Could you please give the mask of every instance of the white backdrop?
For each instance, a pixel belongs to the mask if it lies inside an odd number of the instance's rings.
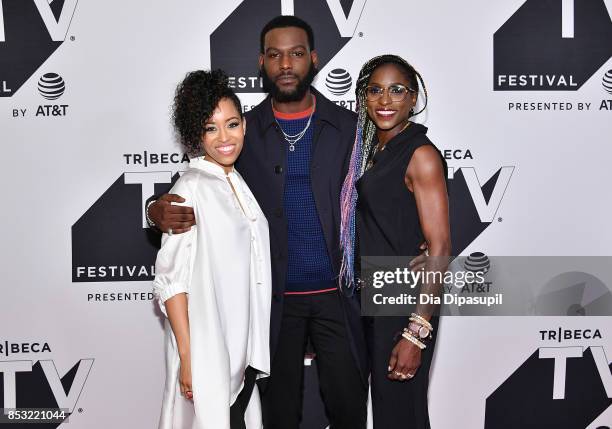
[[[71,228],[123,173],[178,172],[186,167],[182,163],[134,164],[126,154],[182,153],[174,140],[168,117],[174,88],[187,71],[210,67],[210,35],[236,8],[241,1],[208,2],[192,0],[177,2],[116,1],[94,2],[82,0],[77,3],[64,42],[11,97],[0,98],[0,134],[3,152],[3,199],[2,294],[0,300],[0,369],[4,371],[5,405],[7,401],[7,369],[17,361],[53,361],[60,378],[81,359],[93,359],[90,371],[84,360],[68,396],[62,404],[75,409],[68,424],[72,428],[151,428],[157,424],[164,378],[161,322],[149,297],[127,301],[96,301],[87,294],[150,292],[151,281],[91,282],[73,281]],[[474,0],[432,2],[367,0],[350,41],[321,69],[315,85],[333,100],[354,100],[353,90],[340,97],[330,94],[323,80],[333,68],[346,69],[355,81],[362,62],[380,53],[399,53],[422,73],[430,95],[427,115],[423,117],[431,139],[441,149],[460,149],[459,158],[471,153],[470,159],[448,159],[451,168],[473,167],[481,185],[503,166],[515,167],[491,219],[492,223],[462,253],[480,251],[490,255],[612,255],[608,166],[612,155],[612,110],[599,110],[602,100],[612,99],[602,86],[603,75],[612,68],[612,58],[603,63],[578,91],[493,91],[493,35],[525,1],[521,0],[488,1]],[[612,322],[610,317],[477,318],[455,317],[442,320],[430,392],[430,411],[433,429],[484,428],[485,399],[540,347],[601,346],[612,357]],[[47,395],[53,376],[17,378],[17,407],[45,406],[47,402],[21,399]],[[44,73],[58,73],[65,82],[65,93],[55,101],[44,100],[37,90],[38,81]],[[542,340],[540,330],[598,329],[601,337],[561,341]],[[508,102],[573,102],[572,111],[516,111],[508,109]],[[67,105],[65,116],[35,116],[39,105]],[[612,408],[608,408],[588,428],[612,425]],[[9,0],[4,0],[5,42],[10,43]],[[246,105],[258,103],[262,94],[243,94]],[[612,397],[612,377],[603,373],[601,381]],[[575,109],[578,102],[592,103],[589,112]],[[552,379],[544,377],[533,383],[549,383],[552,397]],[[122,216],[107,220],[121,228]],[[14,110],[26,109],[25,116],[14,117]],[[40,343],[41,347],[14,345]],[[254,67],[259,52],[253,51]]]

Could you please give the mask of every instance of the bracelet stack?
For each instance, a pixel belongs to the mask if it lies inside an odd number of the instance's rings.
[[[410,323],[408,327],[403,329],[402,337],[414,344],[422,350],[426,348],[426,346],[423,341],[432,338],[433,327],[430,322],[421,316],[415,313],[412,313],[409,319]]]
[[[408,328],[404,328],[402,335],[403,338],[411,342],[421,349],[422,350],[426,348],[426,345],[414,336],[414,335]]]
[[[430,332],[433,332],[433,327],[430,322],[421,316],[415,313],[411,313],[411,317],[408,319],[412,322],[421,326],[423,326],[427,328]]]

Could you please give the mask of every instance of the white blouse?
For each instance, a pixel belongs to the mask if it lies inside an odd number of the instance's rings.
[[[242,389],[245,370],[249,365],[259,372],[258,378],[268,376],[270,371],[269,334],[271,295],[271,274],[268,225],[264,215],[244,180],[235,170],[226,175],[223,168],[200,157],[191,160],[188,169],[179,179],[170,191],[185,198],[185,205],[193,207],[197,224],[188,232],[170,236],[164,233],[155,268],[154,292],[165,315],[165,301],[178,293],[188,293],[193,403],[181,396],[178,382],[180,363],[176,341],[167,319],[165,323],[166,341],[166,380],[159,428],[230,429],[229,409]],[[248,428],[261,428],[261,414],[258,394],[255,387],[245,419]]]

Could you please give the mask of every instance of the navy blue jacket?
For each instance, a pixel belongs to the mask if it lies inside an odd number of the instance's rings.
[[[287,270],[288,239],[287,220],[284,211],[284,191],[288,146],[274,118],[270,96],[246,114],[246,135],[243,150],[235,166],[247,183],[267,218],[269,224],[272,267],[273,297],[271,314],[270,341],[272,357],[276,349],[281,321]],[[341,258],[339,238],[340,234],[340,193],[347,170],[355,136],[356,124],[356,114],[338,106],[311,87],[316,99],[316,110],[313,118],[314,132],[310,174],[315,203],[333,268],[335,273],[339,273]],[[352,349],[362,375],[363,381],[367,383],[367,365],[365,343],[360,316],[360,309],[357,297],[339,292],[342,298],[347,330]]]

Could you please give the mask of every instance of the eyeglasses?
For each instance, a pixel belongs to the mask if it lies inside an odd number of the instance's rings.
[[[399,84],[389,86],[388,88],[382,88],[378,86],[367,86],[365,90],[366,98],[369,101],[378,101],[384,94],[386,90],[392,102],[401,102],[407,97],[408,93],[415,93],[415,90],[406,86]]]

